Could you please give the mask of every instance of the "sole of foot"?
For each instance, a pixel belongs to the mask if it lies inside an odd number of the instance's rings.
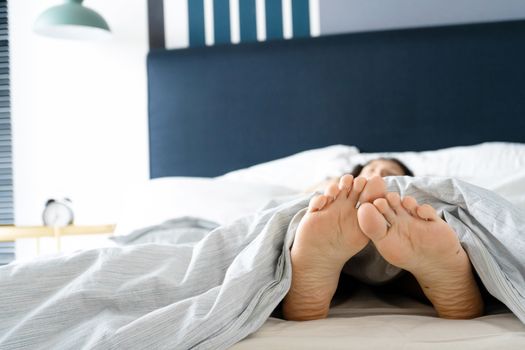
[[[363,234],[357,221],[357,211],[356,207],[359,201],[371,200],[385,194],[386,190],[382,178],[374,178],[367,180],[363,178],[354,178],[350,175],[344,175],[337,184],[332,184],[326,189],[324,194],[313,197],[310,202],[306,213],[299,224],[291,251],[292,269],[292,283],[291,288],[283,303],[283,312],[286,319],[293,320],[312,320],[326,317],[331,300],[335,292],[343,265],[353,256],[363,249],[369,243],[369,238]]]
[[[406,197],[402,199],[397,193],[388,193],[384,198],[375,199],[372,203],[365,203],[358,209],[358,222],[363,233],[370,238],[382,256],[391,264],[411,272],[416,278],[427,298],[431,301],[439,316],[444,318],[463,319],[478,317],[483,314],[483,303],[479,289],[476,283],[468,256],[462,247],[454,231],[445,221],[440,218],[434,209],[428,205],[419,205],[413,197]]]

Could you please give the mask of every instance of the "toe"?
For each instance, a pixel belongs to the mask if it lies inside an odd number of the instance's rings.
[[[390,207],[398,214],[406,213],[406,211],[401,204],[401,199],[398,193],[392,192],[388,192],[385,197],[387,200]]]
[[[417,215],[421,218],[425,220],[427,220],[434,221],[438,219],[438,215],[433,207],[427,204],[423,204],[417,208]]]
[[[363,203],[366,202],[372,202],[376,199],[385,196],[386,192],[386,184],[383,178],[379,176],[375,176],[369,179],[368,178],[366,185],[359,198],[359,202]]]
[[[357,213],[358,221],[360,227],[364,234],[368,237],[373,241],[381,240],[386,236],[388,227],[385,219],[375,206],[369,203],[363,203],[359,208]]]
[[[389,204],[385,198],[379,198],[374,201],[373,204],[377,209],[392,226],[395,223],[397,218],[396,214],[393,209],[389,206]]]
[[[356,177],[358,178],[354,179],[352,188],[348,197],[351,202],[351,204],[355,206],[357,204],[359,197],[366,185],[367,181],[364,177]]]
[[[333,183],[326,187],[324,194],[325,196],[329,197],[330,202],[334,201],[337,197],[340,191],[339,190],[338,184],[334,183]]]
[[[344,193],[347,197],[353,185],[353,176],[349,174],[348,174],[341,176],[339,183],[339,190]]]
[[[407,196],[403,198],[402,203],[403,207],[413,216],[417,216],[417,212],[416,211],[418,207],[418,205],[416,199],[410,196]]]
[[[312,198],[309,203],[308,212],[314,212],[322,210],[328,202],[328,197],[324,195],[317,195]]]

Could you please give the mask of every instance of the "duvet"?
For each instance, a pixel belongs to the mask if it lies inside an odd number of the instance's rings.
[[[201,348],[210,349],[226,348],[257,330],[262,325],[286,294],[290,286],[291,268],[289,251],[297,226],[305,211],[310,196],[273,200],[265,209],[227,225],[218,227],[208,221],[188,218],[172,220],[158,226],[142,229],[120,239],[121,247],[98,249],[13,264],[0,268],[0,348],[13,349],[40,348],[83,349],[130,349],[134,348],[171,349]],[[487,290],[506,305],[525,324],[525,213],[494,193],[458,180],[447,178],[420,178],[394,177],[387,179],[389,190],[416,197],[419,202],[433,205],[454,229]],[[365,270],[374,266],[361,266]]]

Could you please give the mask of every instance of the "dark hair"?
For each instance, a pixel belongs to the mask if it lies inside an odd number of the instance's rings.
[[[360,175],[364,167],[376,160],[380,160],[389,161],[396,163],[402,170],[404,174],[402,175],[410,176],[414,176],[413,172],[403,163],[399,160],[395,158],[388,158],[380,157],[382,158],[378,158],[371,160],[364,164],[360,164],[356,165],[350,173],[352,176],[356,177]]]

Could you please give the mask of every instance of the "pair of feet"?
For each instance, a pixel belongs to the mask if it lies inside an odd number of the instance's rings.
[[[345,263],[372,241],[379,252],[388,262],[413,274],[440,317],[462,319],[480,316],[483,311],[483,302],[471,268],[469,259],[452,228],[438,216],[435,210],[429,205],[419,205],[413,197],[402,198],[396,193],[387,193],[384,180],[379,176],[367,180],[361,177],[355,179],[350,175],[344,175],[338,183],[330,185],[323,195],[312,197],[307,212],[299,224],[291,251],[292,269],[292,285],[283,303],[283,313],[287,320],[311,320],[325,318],[338,283],[340,274]],[[356,209],[358,202],[363,203]]]

